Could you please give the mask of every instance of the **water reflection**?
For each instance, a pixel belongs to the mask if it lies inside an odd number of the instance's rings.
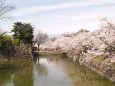
[[[1,62],[0,65],[0,86],[33,86],[33,74],[32,69],[33,71],[32,66],[32,62],[27,62],[17,61],[14,61],[10,62]]]
[[[51,56],[47,57],[45,56],[41,57],[34,62],[30,61],[30,62],[23,61],[19,62],[20,61],[6,62],[0,62],[0,86],[115,86],[115,84],[112,83],[108,80],[98,74],[94,72],[88,68],[80,65],[76,62],[70,61],[72,60],[67,59],[67,57],[63,56]]]
[[[61,68],[59,69],[61,70],[66,74],[69,79],[71,79],[71,86],[115,86],[115,84],[113,84],[108,80],[101,76],[95,72],[86,67],[82,65],[80,65],[76,62],[74,62],[65,58],[57,58],[58,60],[51,58],[49,58],[50,60],[51,61],[55,64],[57,68]]]
[[[0,67],[0,86],[6,86],[6,84],[11,82],[12,79],[11,78],[12,74],[14,73],[13,70],[9,71],[5,70],[7,69],[1,69]],[[1,72],[1,70],[2,70],[2,71]]]
[[[67,78],[67,79],[63,76],[65,76],[64,72],[58,69],[53,63],[51,63],[53,62],[48,60],[52,58],[40,58],[39,61],[38,61],[35,63],[33,69],[34,67],[33,71],[34,75],[33,73],[34,77],[34,86],[70,86],[70,79]],[[38,62],[39,62],[39,64],[35,64]]]
[[[45,62],[48,62],[43,60],[46,60],[46,59],[42,59],[42,60],[40,59],[40,61],[39,61],[39,58],[37,59],[36,62],[34,63],[34,65],[33,65],[33,71],[35,75],[36,72],[38,76],[47,76],[48,75],[48,69],[47,68],[46,65],[45,65],[46,64]],[[45,64],[42,64],[42,61],[43,61],[43,63],[45,63]],[[40,62],[40,63],[39,63]]]

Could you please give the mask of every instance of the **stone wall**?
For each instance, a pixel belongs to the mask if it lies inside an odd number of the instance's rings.
[[[102,75],[108,79],[115,83],[115,68],[110,65],[109,65],[102,63],[94,61],[90,59],[86,58],[79,53],[77,53],[74,51],[69,51],[67,54],[68,57],[73,59],[74,61],[78,61],[82,66],[82,64],[90,68],[98,73]]]
[[[14,53],[13,58],[11,56],[11,59],[17,59],[26,60],[26,59],[29,60],[33,59],[32,50],[31,45],[26,44],[22,44],[19,46],[14,46]]]
[[[87,66],[100,74],[107,78],[115,83],[115,68],[112,67],[112,66],[105,64],[100,63],[95,61],[89,60],[82,58],[80,58],[78,59],[79,63],[80,63],[86,66]]]
[[[4,55],[0,52],[0,60],[5,59]]]
[[[4,59],[15,60],[32,60],[33,58],[31,45],[25,44],[21,44],[19,45],[13,46],[10,51],[3,51],[0,55],[1,58],[0,59]]]

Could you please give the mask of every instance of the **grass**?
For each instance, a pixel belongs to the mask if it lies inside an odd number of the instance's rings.
[[[104,61],[107,57],[103,55],[99,56],[96,57],[92,59],[95,61],[98,62],[100,62],[100,63]]]
[[[114,68],[115,66],[115,62],[111,64]]]

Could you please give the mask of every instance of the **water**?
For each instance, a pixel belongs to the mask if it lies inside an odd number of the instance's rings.
[[[66,58],[68,57],[62,56],[51,56],[45,57],[47,56],[42,56],[38,61],[38,59],[35,61],[16,61],[0,62],[0,86],[115,86],[115,84],[114,84],[108,80],[88,68],[78,64],[77,62],[74,62],[69,59]]]

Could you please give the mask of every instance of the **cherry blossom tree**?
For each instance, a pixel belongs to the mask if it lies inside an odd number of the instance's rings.
[[[91,56],[92,58],[97,56],[103,55],[107,55],[109,57],[114,57],[115,55],[114,53],[115,49],[115,23],[105,18],[101,20],[101,24],[100,29],[97,30],[93,32],[90,32],[86,30],[81,30],[77,32],[73,33],[65,34],[66,35],[62,37],[55,40],[54,42],[50,41],[49,41],[47,45],[42,45],[42,51],[43,49],[50,50],[54,50],[52,51],[56,50],[63,53],[67,53],[68,51],[73,50],[80,52],[86,56],[92,55]]]
[[[38,52],[39,50],[39,46],[44,43],[48,40],[48,34],[46,33],[44,33],[40,31],[38,31],[35,37],[35,43],[37,43],[38,47]]]

